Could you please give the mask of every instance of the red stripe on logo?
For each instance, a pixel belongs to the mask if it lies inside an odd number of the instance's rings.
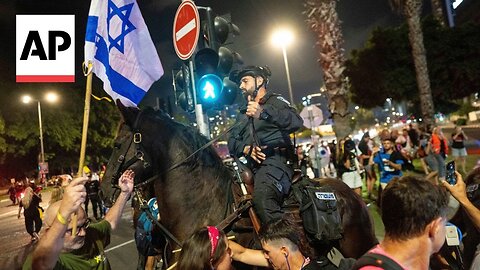
[[[22,83],[23,82],[75,82],[75,76],[73,75],[17,75],[16,78],[16,82]]]

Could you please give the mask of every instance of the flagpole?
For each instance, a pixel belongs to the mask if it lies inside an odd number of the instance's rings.
[[[91,61],[88,61],[88,67],[84,73],[87,77],[86,86],[85,99],[84,116],[83,121],[82,138],[81,142],[80,155],[77,177],[83,177],[83,172],[84,162],[86,150],[87,134],[88,130],[89,118],[90,104],[92,88],[92,65]],[[72,235],[76,235],[77,225],[77,216],[74,212],[72,219]]]

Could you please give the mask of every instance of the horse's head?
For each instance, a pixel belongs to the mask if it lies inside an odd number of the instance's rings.
[[[147,119],[143,112],[136,108],[122,106],[124,105],[117,101],[117,105],[122,115],[122,122],[116,137],[112,154],[108,162],[107,167],[102,183],[103,198],[106,206],[111,207],[119,193],[118,184],[118,179],[125,170],[130,169],[135,172],[135,184],[137,184],[146,178],[152,175],[151,162],[151,155],[146,151],[146,147],[153,143],[146,138],[152,136],[144,136],[146,130],[144,126]]]

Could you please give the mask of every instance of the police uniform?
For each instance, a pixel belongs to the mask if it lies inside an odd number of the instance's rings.
[[[293,173],[292,164],[294,149],[289,134],[296,131],[303,125],[303,121],[296,111],[284,98],[277,94],[267,92],[259,102],[263,109],[259,119],[253,119],[256,136],[258,137],[260,146],[266,158],[262,163],[258,163],[247,156],[248,164],[254,175],[254,186],[253,203],[257,214],[263,224],[275,218],[281,218],[283,214],[282,206],[284,198],[288,193],[290,188]],[[243,149],[247,146],[251,146],[254,140],[252,137],[249,126],[251,122],[246,120],[248,116],[244,114],[246,110],[246,106],[240,109],[241,114],[237,115],[237,122],[243,121],[243,124],[232,130],[231,134],[228,141],[228,147],[231,154],[237,157],[244,156]]]

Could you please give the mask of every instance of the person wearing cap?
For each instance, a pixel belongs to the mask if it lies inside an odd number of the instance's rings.
[[[383,190],[387,185],[394,177],[398,177],[402,176],[402,166],[404,162],[402,157],[400,153],[395,150],[395,144],[394,140],[390,137],[382,137],[382,144],[383,148],[382,150],[378,147],[374,147],[372,151],[372,155],[370,156],[369,163],[371,165],[377,164],[379,168],[381,176],[380,177],[380,185]]]
[[[119,179],[119,186],[121,191],[115,203],[105,216],[104,220],[92,224],[87,217],[85,211],[81,206],[84,202],[87,195],[86,190],[84,185],[87,179],[83,177],[74,179],[65,189],[64,195],[62,200],[54,203],[47,210],[45,216],[45,223],[47,228],[34,251],[28,256],[23,265],[23,269],[74,269],[78,270],[87,269],[110,269],[110,265],[105,253],[105,248],[110,242],[111,231],[117,228],[125,205],[133,190],[133,184],[135,173],[130,170],[126,170]],[[74,231],[73,221],[76,221],[76,231]],[[72,214],[76,214],[76,219],[71,218]]]
[[[252,170],[255,183],[253,194],[253,200],[254,208],[262,224],[274,218],[281,218],[284,212],[281,207],[285,197],[288,193],[291,185],[291,180],[293,173],[293,164],[294,148],[289,135],[303,126],[303,120],[289,102],[279,95],[266,90],[271,74],[269,67],[249,66],[230,77],[237,82],[247,100],[247,104],[240,108],[240,113],[237,117],[237,123],[242,122],[230,134],[228,141],[228,147],[231,155],[238,159],[244,157],[247,161],[248,168]]]

